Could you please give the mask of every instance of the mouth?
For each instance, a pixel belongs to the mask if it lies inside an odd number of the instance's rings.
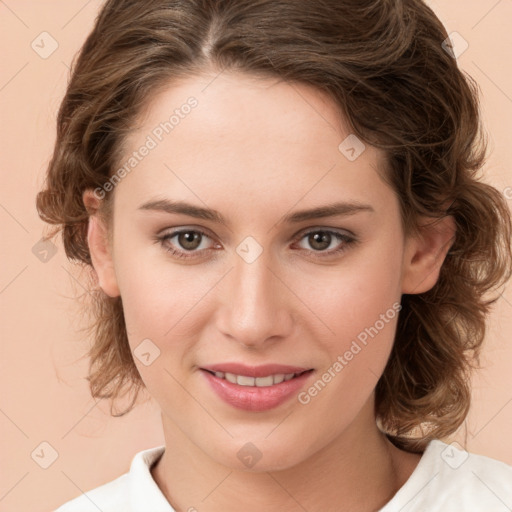
[[[315,370],[300,367],[280,365],[267,365],[256,367],[251,367],[235,363],[226,363],[207,367],[200,368],[201,371],[214,394],[225,403],[235,408],[253,412],[266,411],[275,408],[297,396],[301,389],[305,387]]]
[[[282,373],[271,374],[263,377],[255,377],[246,375],[242,375],[229,372],[215,371],[205,369],[201,369],[220,379],[223,379],[233,384],[236,384],[240,386],[255,387],[267,387],[276,385],[286,381],[289,381],[313,370],[312,369],[299,372],[287,373],[286,374]]]

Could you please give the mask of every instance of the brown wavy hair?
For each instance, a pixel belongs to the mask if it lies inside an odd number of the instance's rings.
[[[424,293],[403,295],[394,346],[387,366],[376,387],[375,411],[379,426],[397,446],[410,451],[422,451],[429,439],[445,437],[457,430],[466,417],[470,402],[470,370],[479,366],[478,357],[485,332],[485,317],[511,273],[511,217],[504,197],[479,176],[486,157],[486,143],[479,114],[479,89],[473,79],[459,69],[455,58],[442,43],[449,37],[440,21],[422,0],[108,0],[100,11],[92,31],[73,62],[67,90],[58,113],[56,143],[46,176],[45,188],[37,195],[37,208],[41,219],[57,227],[46,238],[62,233],[66,256],[87,268],[92,279],[88,309],[92,314],[89,383],[93,397],[110,398],[112,414],[120,416],[131,410],[143,385],[129,349],[121,297],[109,298],[96,284],[86,237],[90,212],[84,206],[82,196],[84,189],[102,187],[119,165],[123,142],[154,93],[175,80],[204,72],[239,71],[255,76],[311,85],[327,94],[340,109],[353,133],[369,144],[384,150],[386,157],[386,178],[399,196],[404,233],[417,233],[420,215],[435,218],[453,215],[457,231],[434,288]],[[131,390],[135,398],[124,412],[113,413],[112,403]],[[98,212],[110,223],[113,191],[105,194]]]

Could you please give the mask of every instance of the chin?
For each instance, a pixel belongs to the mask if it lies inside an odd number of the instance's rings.
[[[254,436],[252,442],[250,437],[245,435],[243,439],[231,439],[228,444],[222,444],[212,453],[212,444],[208,445],[206,451],[214,461],[234,471],[243,471],[251,473],[261,473],[287,470],[304,462],[311,454],[304,451],[304,439],[295,441],[289,436],[277,436],[273,439],[264,439],[268,432],[260,437]]]

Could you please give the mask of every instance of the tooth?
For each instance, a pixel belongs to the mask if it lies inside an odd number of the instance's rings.
[[[294,373],[286,374],[277,374],[264,377],[254,377],[239,375],[227,372],[214,372],[216,377],[224,379],[232,383],[244,386],[249,386],[266,387],[281,383],[281,382],[290,380],[298,375]]]
[[[227,380],[232,383],[237,383],[237,376],[234,374],[226,372],[224,378]]]
[[[239,376],[236,377],[236,380],[237,384],[245,386],[254,386],[255,382],[255,378],[253,377],[239,375]]]
[[[284,381],[285,374],[276,374],[275,376],[274,374],[273,380],[274,384],[278,384]]]
[[[272,386],[274,383],[274,378],[272,375],[265,377],[259,377],[255,379],[255,385],[259,387],[263,387]]]

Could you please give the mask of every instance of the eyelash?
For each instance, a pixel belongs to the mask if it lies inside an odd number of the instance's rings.
[[[320,258],[329,258],[340,254],[348,249],[352,245],[357,242],[356,238],[334,230],[317,228],[302,233],[293,241],[300,241],[310,235],[316,233],[327,233],[333,236],[340,241],[344,242],[340,247],[334,250],[326,251],[318,251],[303,249],[314,254]],[[212,238],[206,233],[199,229],[180,229],[156,238],[156,241],[159,242],[164,250],[173,256],[180,259],[188,259],[197,257],[196,254],[202,251],[181,251],[177,250],[171,246],[167,246],[165,242],[183,233],[198,233],[203,237]]]

